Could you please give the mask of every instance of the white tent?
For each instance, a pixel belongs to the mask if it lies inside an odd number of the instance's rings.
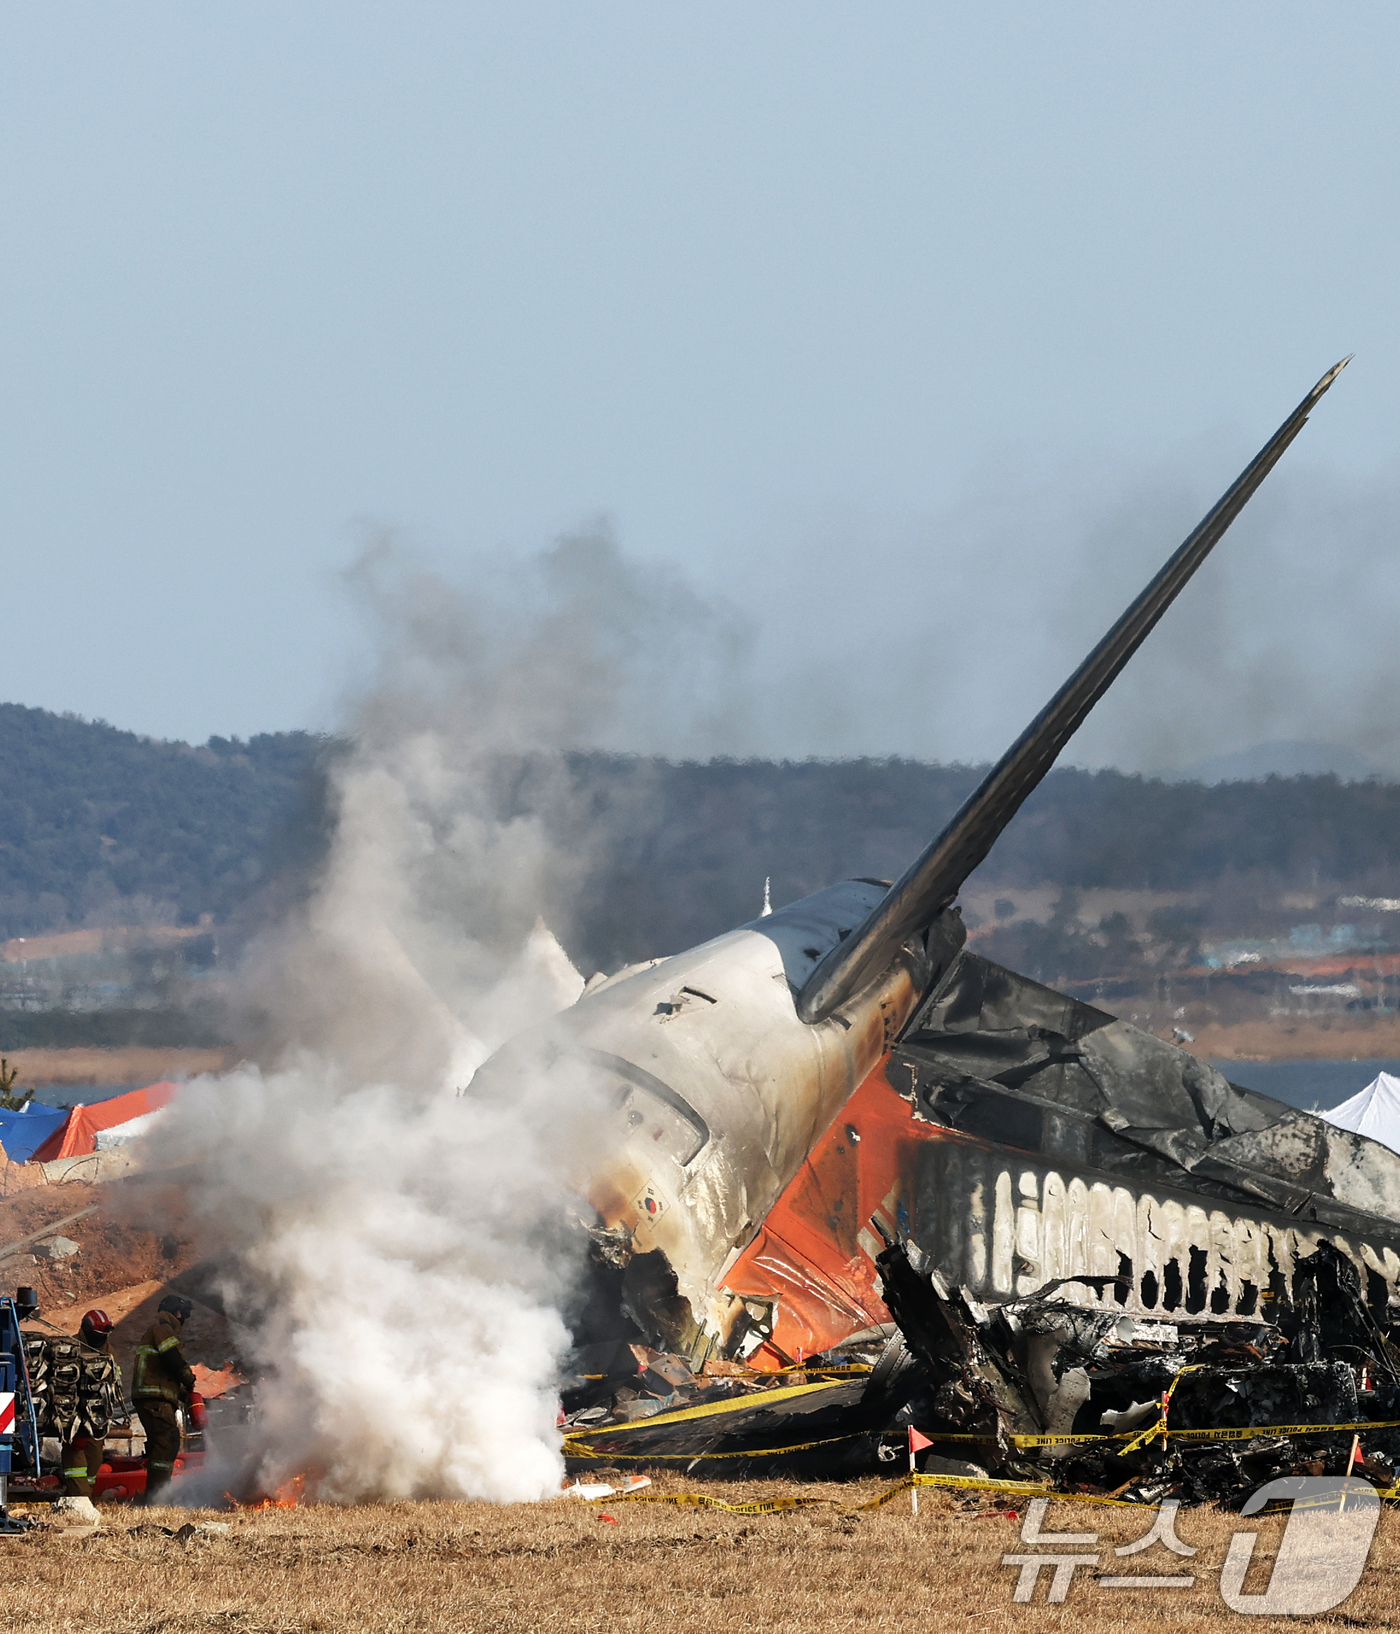
[[[147,1133],[161,1119],[167,1115],[168,1107],[160,1107],[123,1123],[95,1132],[95,1148],[99,1151],[112,1150]]]
[[[1356,1095],[1321,1115],[1325,1120],[1338,1127],[1375,1139],[1400,1154],[1400,1079],[1382,1071],[1374,1081]]]

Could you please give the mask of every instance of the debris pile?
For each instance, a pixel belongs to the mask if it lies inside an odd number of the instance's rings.
[[[683,1359],[625,1342],[578,1351],[563,1390],[565,1453],[571,1470],[653,1464],[730,1477],[761,1472],[833,1477],[875,1472],[902,1458],[916,1429],[925,1472],[1019,1482],[1139,1501],[1215,1502],[1237,1507],[1262,1483],[1285,1475],[1358,1474],[1389,1490],[1400,1467],[1400,1352],[1389,1335],[1389,1311],[1378,1314],[1366,1302],[1356,1267],[1327,1241],[1299,1266],[1290,1303],[1271,1298],[1259,1319],[1189,1316],[1173,1322],[1147,1321],[1066,1298],[1067,1282],[1055,1281],[1027,1297],[987,1306],[923,1269],[914,1246],[891,1240],[878,1258],[884,1298],[895,1323],[783,1374],[760,1374],[733,1363],[708,1361],[695,1373]],[[1087,1278],[1101,1300],[1118,1279]]]
[[[1275,1300],[1268,1320],[1192,1317],[1169,1323],[1147,1322],[1062,1298],[1060,1282],[1027,1297],[988,1308],[917,1269],[906,1246],[892,1242],[878,1258],[886,1299],[922,1376],[899,1414],[934,1442],[934,1458],[955,1450],[989,1475],[1150,1501],[1242,1503],[1259,1484],[1283,1475],[1360,1472],[1390,1488],[1400,1459],[1400,1354],[1364,1298],[1357,1269],[1341,1251],[1325,1241],[1299,1267],[1291,1303]]]
[[[598,1463],[703,1468],[727,1478],[783,1470],[809,1475],[855,1475],[881,1463],[889,1412],[885,1386],[890,1369],[883,1361],[895,1330],[889,1326],[857,1337],[840,1350],[806,1360],[802,1366],[783,1373],[760,1372],[734,1362],[711,1357],[695,1370],[685,1358],[632,1343],[588,1347],[574,1354],[574,1371],[565,1378],[562,1393],[565,1460],[572,1471],[585,1471]]]

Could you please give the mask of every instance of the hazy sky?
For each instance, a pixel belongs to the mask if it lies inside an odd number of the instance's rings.
[[[1084,743],[1089,757],[1164,764],[1274,736],[1328,736],[1400,762],[1389,737],[1400,483],[1400,13],[1393,4],[703,4],[96,4],[0,4],[1,521],[6,697],[179,738],[328,723],[363,636],[336,578],[368,528],[390,526],[469,584],[477,552],[529,552],[603,516],[626,554],[671,562],[753,622],[755,717],[734,748],[993,754],[1318,375],[1344,352],[1358,357],[1307,429],[1262,511]]]

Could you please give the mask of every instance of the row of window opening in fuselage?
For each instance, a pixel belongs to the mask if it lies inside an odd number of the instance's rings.
[[[1148,1267],[1135,1282],[1132,1258],[1119,1251],[1118,1281],[1110,1288],[1116,1304],[1126,1305],[1133,1288],[1144,1310],[1188,1315],[1259,1316],[1261,1303],[1268,1302],[1274,1309],[1293,1300],[1291,1281],[1276,1264],[1272,1264],[1266,1288],[1249,1279],[1242,1279],[1235,1294],[1222,1268],[1213,1287],[1208,1284],[1208,1252],[1201,1247],[1190,1246],[1185,1277],[1176,1256],[1166,1261],[1159,1274]],[[1379,1320],[1384,1320],[1391,1300],[1387,1278],[1365,1265],[1365,1303]]]

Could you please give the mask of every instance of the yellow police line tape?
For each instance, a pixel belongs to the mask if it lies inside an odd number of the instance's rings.
[[[1165,1434],[1172,1438],[1196,1440],[1241,1440],[1264,1436],[1336,1433],[1400,1427],[1400,1421],[1372,1421],[1319,1425],[1278,1425],[1204,1429],[1163,1429],[1160,1419],[1146,1430],[1109,1433],[1052,1434],[1036,1435],[1006,1434],[1006,1442],[1019,1448],[1060,1445],[1150,1440]],[[930,1432],[930,1439],[936,1442],[958,1442],[994,1444],[998,1437],[989,1433],[947,1433]]]
[[[1192,1364],[1180,1369],[1172,1378],[1161,1399],[1160,1414],[1156,1424],[1139,1433],[1124,1446],[1123,1453],[1130,1453],[1160,1437],[1165,1445],[1165,1438],[1168,1432],[1168,1417],[1171,1398],[1182,1378],[1187,1374],[1201,1369],[1206,1364]]]
[[[561,1452],[566,1459],[650,1463],[773,1457],[857,1438],[862,1432],[852,1432],[777,1448],[732,1452],[643,1453],[631,1454],[598,1451],[580,1444],[587,1437],[616,1435],[765,1407],[772,1403],[791,1400],[832,1387],[825,1383],[810,1383],[758,1392],[617,1424],[566,1429]]]
[[[847,1376],[867,1376],[874,1371],[873,1364],[863,1363],[861,1364],[845,1364],[826,1367],[799,1364],[782,1371],[805,1373],[811,1375],[820,1375],[825,1378]],[[748,1372],[743,1377],[761,1378],[774,1375],[755,1372]]]
[[[1370,1421],[1330,1425],[1249,1426],[1236,1428],[1167,1430],[1166,1434],[1174,1438],[1194,1440],[1239,1440],[1268,1435],[1295,1435],[1355,1432],[1400,1427],[1400,1420],[1394,1421]]]
[[[1103,1443],[1120,1440],[1128,1443],[1122,1451],[1129,1452],[1150,1441],[1170,1432],[1165,1426],[1171,1398],[1178,1384],[1185,1375],[1200,1369],[1205,1364],[1192,1364],[1180,1369],[1172,1378],[1161,1399],[1159,1418],[1145,1430],[1099,1434],[1008,1435],[1005,1440],[1019,1447],[1064,1445],[1093,1442]],[[936,1436],[940,1440],[994,1440],[996,1437],[973,1435]]]
[[[723,1452],[647,1453],[628,1454],[575,1446],[567,1437],[562,1445],[562,1456],[575,1461],[592,1460],[607,1464],[628,1462],[648,1464],[667,1462],[690,1463],[705,1461],[759,1459],[781,1456],[860,1438],[863,1434],[891,1432],[851,1432],[841,1435],[778,1447]],[[1334,1434],[1400,1427],[1399,1420],[1323,1425],[1254,1426],[1207,1430],[1169,1430],[1165,1433],[1172,1438],[1205,1441],[1238,1441],[1262,1437]],[[1132,1436],[1140,1438],[1138,1431],[1120,1435],[1007,1436],[1007,1442],[1019,1447],[1079,1443],[1105,1444]],[[936,1433],[929,1437],[932,1442],[952,1441],[994,1443],[992,1436],[941,1436]],[[1163,1432],[1154,1428],[1154,1438]]]
[[[1259,1435],[1331,1433],[1341,1430],[1343,1426],[1269,1426],[1245,1427],[1241,1433],[1226,1436],[1200,1431],[1172,1431],[1168,1425],[1170,1403],[1177,1386],[1186,1375],[1210,1365],[1202,1363],[1185,1366],[1176,1373],[1161,1398],[1160,1414],[1156,1423],[1135,1435],[1123,1448],[1124,1454],[1133,1452],[1156,1439],[1166,1440],[1169,1436],[1192,1439],[1249,1439]],[[1366,1424],[1350,1426],[1354,1430],[1394,1426],[1381,1421],[1373,1421]]]
[[[874,1370],[873,1364],[865,1363],[823,1366],[795,1363],[776,1371],[770,1370],[742,1369],[706,1376],[715,1381],[726,1379],[759,1380],[797,1373],[824,1378],[849,1376],[863,1376],[871,1374]],[[587,1382],[598,1382],[620,1376],[603,1373],[589,1373],[576,1376]]]
[[[579,1443],[590,1437],[618,1435],[760,1408],[830,1388],[829,1384],[819,1382],[758,1392],[617,1424],[567,1428],[563,1441],[562,1454],[568,1459],[608,1462],[686,1462],[774,1457],[858,1438],[863,1432],[854,1432],[781,1447],[717,1453],[706,1452],[625,1454],[596,1451]],[[1006,1435],[1006,1442],[1018,1448],[1123,1442],[1122,1453],[1129,1453],[1158,1438],[1206,1441],[1238,1441],[1261,1437],[1346,1433],[1400,1427],[1400,1420],[1318,1425],[1277,1425],[1198,1429],[1170,1429],[1165,1420],[1178,1381],[1201,1364],[1195,1364],[1176,1373],[1163,1396],[1161,1417],[1146,1429],[1106,1434],[1085,1434]],[[996,1437],[986,1433],[950,1432],[930,1435],[933,1442],[995,1443]],[[940,1484],[969,1478],[937,1477]]]
[[[817,1506],[834,1507],[850,1513],[875,1510],[914,1487],[958,1486],[1018,1495],[1068,1498],[1081,1502],[1079,1494],[1065,1494],[1040,1484],[951,1476],[927,1475],[921,1473],[905,1477],[873,1498],[860,1503],[849,1504],[833,1498],[813,1496],[795,1496],[736,1503],[697,1493],[665,1494],[617,1494],[588,1500],[594,1503],[644,1503],[713,1508],[736,1514],[761,1514]],[[1099,1498],[1088,1500],[1130,1507],[1154,1507],[1132,1504],[1125,1500]]]
[[[1065,1502],[1150,1510],[1161,1508],[1159,1503],[1095,1494],[1062,1491],[1042,1484],[973,1477],[918,1473],[906,1477],[869,1500],[851,1505],[829,1497],[795,1496],[735,1503],[698,1493],[662,1494],[614,1494],[588,1500],[596,1504],[639,1503],[711,1508],[734,1514],[766,1514],[824,1505],[852,1513],[873,1511],[913,1488],[955,1488],[1003,1495],[1055,1499]],[[1263,1513],[1281,1513],[1295,1503],[1303,1507],[1325,1506],[1335,1501],[1335,1496],[1318,1495],[1308,1500],[1284,1500],[1270,1505]],[[1377,1499],[1400,1500],[1400,1485],[1376,1490]]]
[[[1006,1435],[1005,1442],[1018,1448],[1080,1444],[1107,1445],[1114,1442],[1140,1442],[1166,1436],[1176,1439],[1207,1441],[1236,1441],[1265,1437],[1331,1434],[1400,1428],[1400,1420],[1314,1425],[1274,1425],[1196,1429],[1162,1429],[1159,1421],[1147,1430],[1104,1434]],[[852,1432],[782,1447],[719,1453],[702,1452],[621,1454],[576,1445],[585,1434],[620,1434],[666,1422],[674,1423],[691,1415],[682,1412],[568,1433],[563,1440],[564,1457],[582,1459],[642,1461],[686,1461],[702,1459],[729,1459],[774,1456],[832,1444],[873,1432]],[[929,1437],[932,1442],[996,1444],[997,1437],[988,1433],[934,1433]],[[693,1409],[695,1416],[714,1413],[722,1406],[715,1403],[707,1409]],[[1135,1449],[1125,1445],[1124,1453]],[[747,1403],[722,1404],[739,1406]]]
[[[670,1454],[644,1453],[628,1454],[573,1446],[567,1438],[561,1447],[564,1459],[577,1460],[591,1459],[607,1464],[626,1462],[641,1463],[681,1462],[688,1463],[704,1460],[728,1460],[773,1457],[856,1439],[865,1432],[851,1432],[840,1435],[777,1448],[765,1448],[754,1451],[706,1452],[691,1452]]]
[[[824,1383],[810,1383],[759,1392],[629,1421],[619,1425],[587,1426],[580,1428],[570,1426],[566,1433],[567,1440],[575,1440],[597,1435],[614,1435],[632,1430],[641,1430],[766,1406],[772,1403],[790,1400],[832,1387]]]

